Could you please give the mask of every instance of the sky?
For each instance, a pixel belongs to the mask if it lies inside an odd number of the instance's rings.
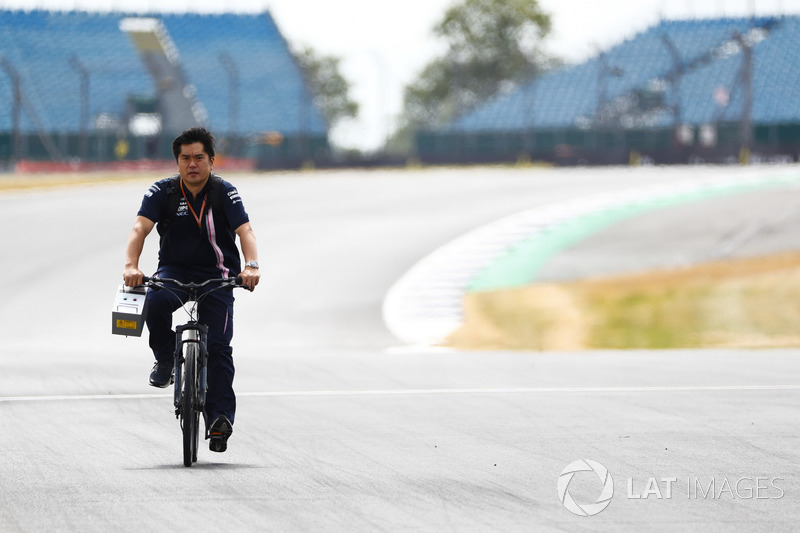
[[[8,9],[23,8],[139,12],[236,12],[251,13],[269,10],[282,33],[293,48],[310,46],[320,55],[340,57],[341,72],[351,85],[351,98],[360,105],[359,118],[341,122],[331,133],[331,139],[338,147],[359,149],[368,152],[380,148],[397,123],[402,109],[403,88],[414,80],[426,64],[443,53],[445,46],[434,38],[432,29],[450,6],[461,3],[457,0],[241,0],[59,0],[0,0],[0,7]],[[579,62],[642,31],[664,19],[786,14],[800,16],[800,0],[539,0],[539,5],[552,16],[553,28],[544,49],[570,63]]]

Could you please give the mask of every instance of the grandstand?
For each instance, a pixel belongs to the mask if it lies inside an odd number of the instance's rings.
[[[198,124],[207,125],[220,139],[220,154],[230,158],[258,158],[262,166],[288,166],[315,157],[328,149],[327,127],[307,88],[298,65],[269,13],[253,15],[142,14],[0,10],[0,168],[27,160],[102,162],[148,159],[170,159],[170,141],[181,129]]]
[[[660,163],[746,161],[753,157],[797,160],[800,147],[800,16],[663,21],[582,63],[549,72],[505,94],[501,94],[461,115],[443,130],[417,132],[415,149],[423,162],[466,161],[548,160],[557,162],[599,164],[650,161]]]

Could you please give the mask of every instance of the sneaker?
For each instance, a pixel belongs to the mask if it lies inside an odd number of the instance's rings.
[[[227,448],[227,441],[233,431],[232,424],[226,416],[222,415],[213,420],[208,432],[210,440],[209,449],[214,452],[225,452]]]
[[[149,380],[149,384],[154,387],[165,388],[174,382],[174,365],[170,363],[162,363],[156,362],[151,372]]]

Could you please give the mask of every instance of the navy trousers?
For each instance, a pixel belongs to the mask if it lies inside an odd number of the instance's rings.
[[[232,424],[235,418],[236,402],[233,384],[235,370],[232,355],[231,341],[233,336],[233,308],[234,300],[233,291],[229,289],[220,289],[202,297],[198,309],[199,322],[208,326],[208,365],[207,374],[208,386],[204,416],[207,425],[220,415],[226,415]],[[172,327],[173,313],[186,302],[187,296],[181,289],[174,288],[170,290],[162,289],[150,291],[148,295],[148,309],[146,321],[149,332],[149,344],[157,361],[163,363],[173,364],[176,338],[176,334]],[[175,279],[182,282],[201,282],[220,275],[189,271],[182,269],[163,267],[157,273],[158,277]]]

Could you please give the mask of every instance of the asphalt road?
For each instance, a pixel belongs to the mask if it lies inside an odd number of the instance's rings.
[[[618,223],[593,235],[555,257],[538,273],[537,280],[557,281],[585,278],[591,276],[613,275],[658,269],[680,268],[704,262],[800,250],[800,239],[796,230],[800,227],[800,182],[784,187],[772,187],[719,197],[709,201],[698,201],[652,210]]]
[[[152,361],[144,340],[110,335],[110,307],[121,276],[123,248],[147,181],[0,195],[1,263],[0,349],[0,531],[184,531],[219,528],[235,531],[663,531],[688,529],[774,531],[795,529],[800,503],[798,428],[800,421],[800,363],[797,350],[662,351],[577,353],[463,353],[404,346],[382,324],[381,305],[388,288],[420,258],[469,230],[515,212],[596,193],[702,177],[714,172],[771,173],[788,169],[576,169],[572,170],[490,169],[310,173],[230,178],[238,185],[258,235],[264,280],[255,293],[238,293],[235,346],[239,406],[234,434],[224,455],[202,449],[193,468],[182,467],[179,429],[168,394],[146,386]],[[564,468],[579,459],[591,459],[609,469],[615,490],[608,507],[595,516],[579,517],[562,505],[557,484]],[[603,486],[593,472],[578,472],[568,486],[569,496],[581,506],[594,503]],[[696,211],[698,218],[670,219],[670,228],[700,233],[709,225],[708,212]],[[155,242],[148,242],[149,266],[155,267]],[[683,241],[661,238],[660,247],[679,247]],[[638,257],[651,257],[652,250],[640,247]]]

